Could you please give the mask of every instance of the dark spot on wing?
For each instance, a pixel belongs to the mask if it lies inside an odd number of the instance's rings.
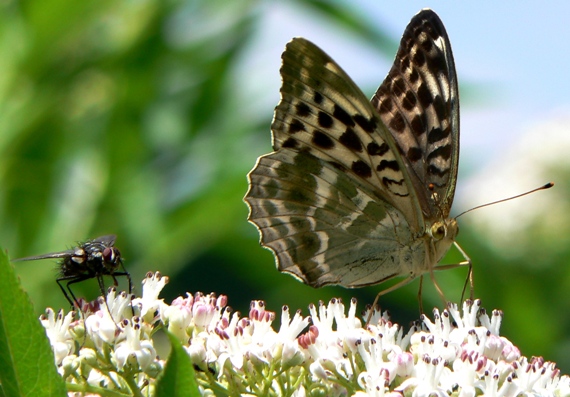
[[[421,42],[420,45],[425,51],[427,53],[429,53],[431,50],[433,46],[433,42],[429,40],[425,40]]]
[[[417,101],[415,94],[411,91],[408,91],[402,101],[402,104],[405,110],[409,111],[415,108]]]
[[[362,150],[362,144],[360,140],[352,128],[347,128],[347,130],[340,136],[339,140],[343,145],[352,150],[357,152],[361,152]]]
[[[434,165],[430,165],[427,169],[428,174],[432,175],[436,175],[441,177],[448,173],[449,169],[449,168],[442,170],[441,170],[437,167]],[[437,185],[440,187],[442,186]]]
[[[380,104],[380,106],[378,108],[379,113],[384,114],[385,114],[391,111],[393,107],[393,103],[391,98],[388,96],[386,96],[382,101]]]
[[[363,161],[362,160],[358,160],[354,162],[353,163],[351,167],[352,171],[357,175],[363,178],[367,178],[371,177],[372,173],[370,166]]]
[[[382,160],[378,166],[377,167],[377,171],[381,172],[387,169],[390,169],[395,171],[399,171],[399,166],[396,160]]]
[[[408,150],[407,157],[410,161],[415,162],[421,159],[422,157],[422,151],[420,148],[416,147],[410,147]]]
[[[385,153],[389,151],[389,146],[384,142],[380,145],[379,146],[376,142],[372,142],[367,145],[367,150],[368,154],[373,155],[377,155],[381,156],[385,154]]]
[[[333,123],[333,120],[330,115],[321,111],[318,114],[318,120],[319,126],[323,127],[324,128],[328,128],[332,127]]]
[[[392,129],[396,132],[401,133],[404,131],[405,127],[406,126],[405,121],[401,113],[398,112],[393,115],[392,121],[391,119],[389,126]]]
[[[296,114],[301,117],[306,117],[311,114],[311,109],[308,105],[303,102],[299,102],[296,106]]]
[[[425,64],[426,60],[423,52],[421,51],[416,51],[416,52],[413,56],[413,61],[416,66],[421,67]]]
[[[452,151],[451,145],[446,145],[438,148],[434,150],[428,154],[427,158],[428,164],[433,159],[439,157],[443,159],[447,160],[451,157]]]
[[[298,143],[296,139],[292,138],[288,138],[283,142],[281,147],[286,148],[293,148],[297,147]]]
[[[296,119],[293,119],[289,125],[288,130],[289,133],[293,134],[300,131],[304,131],[305,129],[305,125],[300,121]]]
[[[416,115],[412,120],[411,123],[411,127],[413,134],[417,137],[419,137],[426,132],[424,126],[422,119],[420,115]]]
[[[406,86],[402,79],[399,77],[392,81],[392,91],[395,95],[399,97],[400,96],[406,91]]]
[[[438,127],[439,128],[432,128],[430,132],[429,130],[428,137],[428,143],[432,144],[440,141],[448,137],[451,129],[447,128],[446,130],[442,130],[442,129]]]
[[[334,147],[334,141],[327,135],[316,129],[313,133],[313,138],[312,140],[313,144],[321,148],[326,149],[330,149]]]
[[[323,95],[316,91],[314,93],[313,100],[314,100],[316,104],[321,104],[323,100]]]
[[[355,125],[354,121],[348,113],[341,107],[337,104],[335,104],[333,112],[333,116],[347,126],[351,127]]]
[[[445,117],[447,112],[446,111],[446,107],[444,102],[441,96],[440,95],[436,95],[433,102],[433,106],[435,110],[437,116],[439,120],[443,120]]]
[[[331,161],[329,161],[329,164],[333,166],[335,168],[339,170],[344,172],[346,171],[346,167],[343,165],[337,162]]]
[[[363,116],[359,114],[357,114],[352,117],[357,124],[365,131],[369,133],[371,133],[375,131],[376,127],[376,122],[374,118],[368,119]]]
[[[409,79],[410,82],[412,83],[416,83],[418,80],[420,76],[416,69],[413,69],[410,74]]]
[[[426,108],[432,103],[433,99],[431,93],[428,88],[426,83],[425,82],[421,84],[420,85],[418,89],[417,94],[420,103],[422,107]]]

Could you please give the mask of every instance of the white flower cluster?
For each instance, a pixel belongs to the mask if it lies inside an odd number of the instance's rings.
[[[157,358],[152,339],[153,333],[163,326],[181,341],[192,360],[202,395],[306,396],[311,395],[342,396],[473,396],[478,395],[511,397],[520,395],[555,396],[570,396],[570,377],[560,375],[554,364],[540,358],[526,359],[510,341],[498,335],[502,313],[495,310],[489,318],[478,301],[464,303],[462,312],[452,305],[442,312],[434,311],[434,321],[424,317],[405,336],[400,325],[391,323],[387,315],[373,312],[371,324],[364,328],[356,313],[356,301],[352,299],[347,314],[342,301],[334,299],[327,304],[309,307],[310,317],[303,317],[299,311],[292,316],[285,305],[282,310],[279,330],[272,329],[275,313],[266,310],[263,301],[253,301],[247,318],[226,308],[226,296],[195,294],[177,298],[169,306],[157,297],[169,278],[149,273],[143,283],[143,297],[134,299],[112,289],[96,311],[84,306],[85,321],[73,321],[74,313],[55,313],[49,308],[42,321],[52,345],[59,370],[67,382],[69,392],[102,394],[109,389],[132,394],[152,395],[157,377],[164,368],[165,362]]]
[[[115,288],[110,288],[105,300],[101,298],[94,304],[81,301],[81,311],[84,319],[74,320],[76,313],[72,311],[65,315],[63,310],[56,314],[50,307],[40,319],[52,346],[59,372],[67,382],[68,390],[83,395],[87,392],[91,395],[106,395],[105,391],[110,389],[131,394],[134,389],[140,390],[153,387],[153,380],[163,371],[164,361],[158,358],[151,337],[160,324],[159,319],[152,314],[165,303],[158,299],[158,294],[168,281],[168,277],[163,277],[158,273],[148,273],[143,283],[143,297],[134,299],[124,292],[117,295]]]

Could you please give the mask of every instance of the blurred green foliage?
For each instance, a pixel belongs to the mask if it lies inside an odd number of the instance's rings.
[[[275,101],[268,103],[244,96],[242,88],[247,55],[262,32],[259,27],[266,12],[285,3],[254,1],[77,1],[47,0],[40,2],[3,2],[0,18],[0,165],[1,181],[0,196],[1,242],[14,257],[66,249],[77,241],[111,233],[118,234],[117,244],[137,285],[147,271],[159,270],[172,280],[164,291],[167,301],[185,293],[198,291],[228,294],[231,307],[246,313],[251,299],[262,299],[276,312],[285,304],[305,312],[308,303],[339,296],[346,302],[355,295],[362,307],[373,300],[380,287],[352,290],[330,287],[316,291],[275,270],[273,255],[259,246],[257,230],[247,222],[247,206],[241,201],[247,189],[246,176],[258,156],[271,151],[269,126],[279,91],[268,93]],[[526,265],[523,256],[510,263],[485,246],[485,237],[469,234],[468,219],[462,220],[459,241],[475,262],[476,297],[482,297],[485,308],[501,308],[507,313],[502,333],[519,345],[525,355],[542,355],[570,370],[568,328],[566,294],[548,288],[560,278],[568,279],[567,272],[540,274],[536,266]],[[287,2],[296,12],[309,12],[312,18],[327,22],[339,36],[347,33],[391,61],[400,38],[386,32],[380,23],[368,19],[365,12],[345,2],[312,1]],[[53,262],[18,263],[17,270],[38,311],[68,306],[56,285]],[[383,297],[381,302],[403,326],[418,317],[417,282]],[[458,302],[466,273],[461,269],[436,274],[448,297]],[[77,296],[97,297],[97,283],[88,281],[74,286]],[[424,288],[424,308],[442,305],[428,279]],[[444,262],[462,260],[453,251]],[[278,79],[278,69],[265,71]],[[265,53],[255,55],[264,63]],[[285,41],[273,44],[284,49]],[[380,84],[386,70],[377,76]],[[364,87],[370,93],[377,87]]]

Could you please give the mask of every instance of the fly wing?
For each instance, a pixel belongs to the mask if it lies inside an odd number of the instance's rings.
[[[116,240],[116,235],[105,235],[96,238],[90,241],[96,243],[100,243],[104,245],[109,247],[113,246]]]
[[[69,249],[71,250],[67,250],[58,252],[49,253],[35,256],[30,256],[22,258],[14,259],[12,260],[13,262],[22,261],[40,260],[45,259],[64,258],[68,258],[74,255],[74,249]]]
[[[20,258],[11,260],[15,262],[20,261],[26,261],[48,259],[55,259],[68,258],[78,254],[75,252],[86,244],[79,244],[78,247],[72,249],[56,252],[39,255]],[[89,241],[91,243],[98,243],[106,247],[112,247],[114,244],[116,239],[116,235],[104,235]]]

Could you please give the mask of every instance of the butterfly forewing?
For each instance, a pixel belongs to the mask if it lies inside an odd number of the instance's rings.
[[[245,198],[250,208],[249,220],[260,229],[262,245],[274,251],[280,270],[293,274],[312,286],[332,284],[354,287],[378,283],[396,276],[406,275],[413,277],[431,269],[451,244],[449,239],[442,245],[433,241],[429,229],[433,223],[448,215],[455,185],[458,150],[458,105],[456,80],[450,46],[442,24],[435,13],[426,9],[417,15],[406,29],[394,66],[371,103],[340,67],[318,47],[303,38],[292,39],[283,55],[281,101],[276,108],[272,127],[274,152],[261,157],[249,176],[250,188]]]
[[[444,218],[448,216],[455,190],[459,153],[459,101],[457,80],[450,42],[441,20],[432,12],[426,10],[415,16],[404,33],[393,65],[387,77],[372,99],[372,103],[379,113],[382,120],[392,133],[409,168],[410,178],[418,195],[419,202],[425,215],[431,218],[441,213],[438,209],[442,209]],[[434,191],[437,195],[436,200],[429,199]]]

